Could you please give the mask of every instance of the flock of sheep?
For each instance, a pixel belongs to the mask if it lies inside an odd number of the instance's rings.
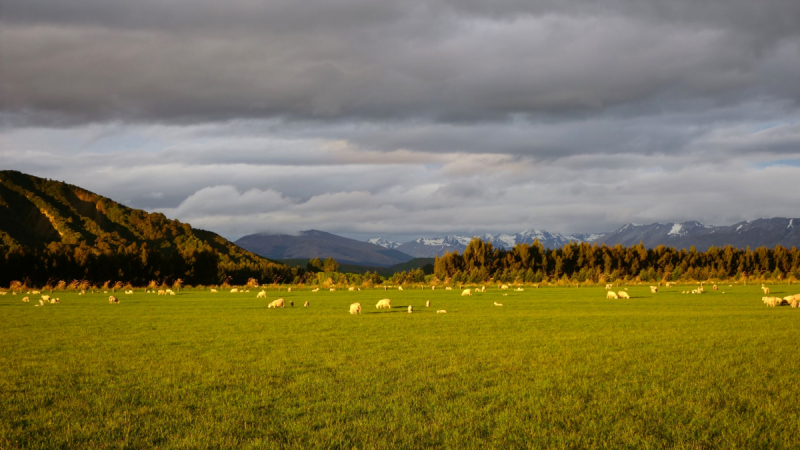
[[[773,307],[786,305],[790,305],[792,308],[796,308],[800,307],[800,294],[792,295],[781,298],[780,297],[768,296],[770,292],[770,289],[762,284],[762,290],[766,296],[762,297],[762,301],[766,306]]]

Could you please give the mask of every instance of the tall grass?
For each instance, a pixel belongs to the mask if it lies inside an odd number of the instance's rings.
[[[800,309],[764,307],[758,286],[726,287],[700,295],[682,295],[678,286],[652,295],[647,287],[629,287],[632,300],[606,300],[603,288],[547,288],[513,292],[492,291],[463,298],[458,291],[271,292],[267,299],[255,299],[256,292],[236,294],[189,290],[167,297],[150,294],[118,295],[122,304],[109,306],[106,294],[62,294],[60,304],[35,307],[9,295],[0,299],[0,448],[434,448],[798,448],[800,425]],[[265,308],[279,294],[288,301],[285,310]],[[373,305],[384,297],[392,298],[393,310],[377,311]],[[365,313],[351,317],[349,303],[361,301]],[[788,295],[793,286],[781,286],[774,295]]]

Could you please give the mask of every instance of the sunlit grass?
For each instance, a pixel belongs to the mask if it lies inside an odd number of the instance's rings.
[[[217,447],[272,448],[298,447],[385,448],[532,448],[797,448],[800,428],[800,309],[764,307],[758,287],[735,287],[699,295],[681,295],[679,286],[654,295],[645,287],[629,287],[632,300],[606,300],[603,288],[547,288],[505,293],[497,290],[462,298],[459,291],[270,292],[267,299],[255,299],[256,291],[238,294],[186,291],[167,297],[150,294],[119,295],[120,305],[108,305],[107,294],[59,294],[61,304],[35,307],[9,295],[0,299],[0,448],[198,448]],[[287,309],[266,309],[267,303],[281,295],[287,300]],[[392,311],[377,311],[373,304],[385,297],[392,298]],[[351,302],[361,301],[365,314],[353,316],[347,312]],[[794,294],[790,286],[777,286],[774,295]]]

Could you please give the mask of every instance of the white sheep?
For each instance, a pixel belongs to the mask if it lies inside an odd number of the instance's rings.
[[[318,292],[319,290],[319,288],[316,288],[311,291],[312,292]]]
[[[263,290],[257,294],[257,298],[266,298],[266,292]]]
[[[361,307],[360,303],[357,302],[350,305],[350,314],[360,314],[361,312]]]
[[[117,297],[113,296],[109,296],[109,304],[119,303],[119,299]]]
[[[524,289],[520,287],[521,288],[518,288],[514,291],[519,292],[523,292],[524,290]]]
[[[218,293],[218,290],[217,289],[213,289],[213,288],[209,291],[212,293]]]
[[[304,305],[302,306],[307,307],[309,306],[309,301],[305,301]]]
[[[412,313],[413,311],[413,307],[414,306],[410,305],[408,307],[408,313]]]
[[[508,285],[504,284],[503,283],[500,287],[501,290],[504,290],[509,289]]]
[[[239,292],[238,288],[232,288],[230,291],[230,293],[237,293]]]
[[[445,286],[445,290],[452,290],[452,287],[448,287],[450,286],[446,287]]]
[[[494,302],[494,305],[497,306],[503,306],[503,304],[496,302]]]
[[[25,296],[27,297],[23,297],[22,300],[22,302],[28,302],[30,301],[29,297]]]
[[[628,299],[630,299],[630,295],[625,291],[619,291],[618,294],[619,298]]]
[[[31,294],[35,295],[39,295],[40,293],[41,292],[37,290],[33,290],[32,292],[31,290]]]
[[[472,289],[466,289],[462,291],[461,296],[470,296],[472,295],[471,290]]]
[[[43,301],[48,302],[49,302],[50,298],[50,296],[48,295],[42,295],[41,297]]]
[[[762,289],[765,295],[769,295],[770,291],[768,287],[766,287],[762,286]]]
[[[656,292],[657,294],[658,288],[657,286],[650,286],[651,293],[655,294]]]
[[[402,286],[398,286],[398,290],[403,291],[403,287]]]
[[[617,299],[619,298],[616,292],[612,291],[608,291],[607,294],[607,299]]]
[[[355,287],[350,287],[349,286],[348,291],[355,291]]]
[[[334,288],[330,288],[330,292],[334,292],[337,290]]]
[[[447,313],[447,311],[445,310],[437,310],[437,314]]]
[[[290,286],[288,289],[287,287],[287,292],[292,292],[292,288]]]
[[[608,290],[612,289],[613,285],[611,284],[606,284],[605,287],[606,290]]]
[[[271,302],[268,306],[268,308],[284,308],[284,300],[282,297]]]
[[[383,299],[378,301],[376,305],[376,309],[382,309],[386,308],[391,309],[391,300],[387,298],[388,299]]]
[[[430,307],[430,300],[429,300],[427,301],[426,302],[426,307]]]
[[[166,295],[166,292],[163,290],[158,290],[157,293],[157,295]]]

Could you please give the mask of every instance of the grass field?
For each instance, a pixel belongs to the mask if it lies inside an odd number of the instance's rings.
[[[646,286],[629,288],[632,300],[606,300],[603,288],[546,288],[504,293],[496,289],[462,298],[459,291],[270,292],[267,299],[255,299],[256,291],[237,294],[185,291],[167,298],[150,294],[118,295],[122,304],[108,305],[107,295],[56,294],[62,303],[41,307],[20,303],[21,296],[0,296],[0,448],[659,448],[800,449],[800,309],[764,307],[758,286],[725,287],[719,292],[682,296],[680,286],[651,295]],[[279,293],[288,303],[283,311],[265,308]],[[800,293],[796,286],[774,286],[772,296]],[[393,310],[377,311],[373,305],[384,296],[392,299]],[[348,314],[349,303],[360,300],[365,310],[359,317]]]

